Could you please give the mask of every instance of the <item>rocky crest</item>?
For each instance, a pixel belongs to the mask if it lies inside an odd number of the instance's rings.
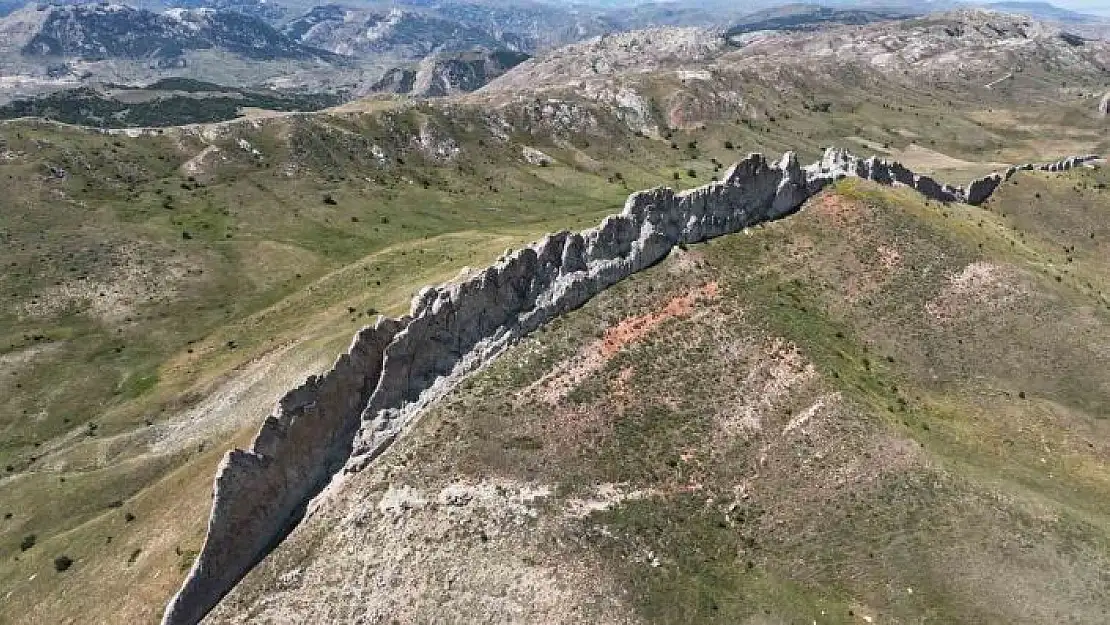
[[[858,177],[884,184],[910,186],[928,198],[943,202],[984,201],[1004,179],[1029,166],[1016,167],[974,182],[966,189],[945,185],[893,163],[874,158],[860,159],[842,150],[829,149],[820,161],[803,169],[791,152],[772,164],[756,153],[730,168],[721,181],[681,193],[662,187],[633,194],[620,214],[607,217],[598,227],[578,233],[562,231],[513,253],[465,282],[421,290],[412,303],[411,313],[399,319],[382,319],[356,336],[349,352],[339,358],[331,371],[288,393],[265,421],[250,450],[230,452],[219,468],[206,541],[182,588],[167,607],[163,625],[190,625],[199,621],[299,520],[310,502],[339,470],[359,471],[390,445],[413,417],[466,376],[496,358],[508,345],[555,317],[578,307],[614,283],[663,259],[675,246],[700,242],[790,214],[811,197],[841,178]],[[1076,157],[1039,167],[1049,171],[1067,170],[1095,157]]]
[[[1005,172],[992,174],[976,180],[969,184],[964,199],[968,204],[979,205],[986,201],[1001,184],[1009,179],[1019,171],[1031,171],[1060,172],[1069,170],[1083,165],[1099,158],[1096,154],[1070,157],[1056,162],[1044,164],[1026,164],[1010,167]]]

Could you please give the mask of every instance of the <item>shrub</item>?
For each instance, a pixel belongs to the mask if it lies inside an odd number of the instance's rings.
[[[35,545],[37,541],[37,537],[33,534],[29,534],[22,539],[20,543],[20,551],[26,551],[30,549]]]
[[[73,565],[73,560],[69,557],[65,555],[61,555],[54,559],[54,567],[57,572],[63,572],[69,569]]]

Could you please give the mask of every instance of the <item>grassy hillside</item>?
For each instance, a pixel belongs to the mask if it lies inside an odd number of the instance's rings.
[[[1110,264],[1106,262],[1107,170],[1060,175],[1021,174],[984,209],[928,203],[912,193],[849,180],[816,198],[794,217],[675,253],[660,266],[635,276],[524,341],[429,412],[378,466],[347,480],[326,509],[309,521],[219,607],[210,622],[260,622],[279,618],[330,623],[389,613],[406,622],[437,621],[464,612],[476,620],[512,617],[534,622],[747,623],[1102,623],[1110,606],[1100,580],[1110,558],[1110,523],[1106,396],[1110,378],[1100,365],[1110,347]]]

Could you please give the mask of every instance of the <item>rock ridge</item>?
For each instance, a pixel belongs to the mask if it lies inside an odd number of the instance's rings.
[[[557,316],[574,309],[613,284],[664,259],[674,246],[701,242],[788,215],[827,186],[849,176],[889,185],[905,185],[938,202],[983,203],[1003,181],[1024,170],[1064,171],[1098,158],[1083,155],[1044,165],[1022,165],[975,180],[967,188],[950,186],[880,158],[860,159],[843,150],[829,148],[818,162],[803,168],[792,152],[773,163],[755,153],[730,168],[720,181],[682,192],[660,187],[630,195],[621,213],[607,217],[597,227],[580,232],[561,231],[502,257],[492,266],[464,282],[420,290],[408,315],[398,319],[379,318],[375,325],[361,330],[328,373],[310,378],[283,398],[264,423],[249,450],[234,450],[224,458],[215,477],[213,506],[205,542],[183,586],[166,607],[162,625],[192,625],[200,621],[236,583],[295,527],[313,497],[320,493],[336,473],[361,470],[391,444],[416,415],[470,373],[487,364],[512,343]]]

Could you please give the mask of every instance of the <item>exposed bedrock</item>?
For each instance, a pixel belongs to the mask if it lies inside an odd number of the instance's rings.
[[[968,187],[964,199],[968,204],[979,205],[986,201],[1002,183],[1010,179],[1019,171],[1033,171],[1060,172],[1069,170],[1099,159],[1099,155],[1083,155],[1081,156],[1073,156],[1056,162],[1041,164],[1025,164],[1011,167],[1002,173],[993,173],[987,176],[972,181]]]
[[[1098,111],[1103,116],[1110,116],[1110,92],[1107,92],[1100,101]]]
[[[355,337],[348,352],[341,355],[326,375],[309,377],[304,384],[286,394],[261,427],[249,451],[233,450],[222,461],[215,480],[213,505],[205,542],[182,588],[169,603],[164,614],[163,623],[197,623],[235,583],[277,543],[281,540],[299,519],[308,500],[320,490],[347,459],[361,412],[380,376],[383,350],[404,324],[403,320],[382,319],[373,327],[363,329]]]
[[[249,451],[233,450],[220,465],[205,543],[185,583],[167,607],[162,625],[193,625],[297,525],[308,504],[340,469],[357,472],[389,445],[413,417],[469,373],[491,361],[511,343],[559,315],[576,308],[614,283],[663,259],[674,246],[704,241],[787,215],[832,182],[849,176],[908,186],[934,201],[981,203],[1004,181],[1021,169],[1065,170],[1096,157],[1074,157],[1050,165],[1018,167],[974,181],[967,189],[948,186],[880,158],[860,159],[842,150],[829,149],[820,161],[803,169],[791,152],[773,164],[755,153],[729,169],[721,181],[680,193],[663,187],[631,194],[622,212],[605,218],[599,226],[579,233],[561,231],[499,259],[497,263],[464,282],[424,289],[414,298],[410,314],[400,319],[382,319],[356,336],[351,347],[324,376],[309,378],[304,385],[288,393],[266,420]]]

